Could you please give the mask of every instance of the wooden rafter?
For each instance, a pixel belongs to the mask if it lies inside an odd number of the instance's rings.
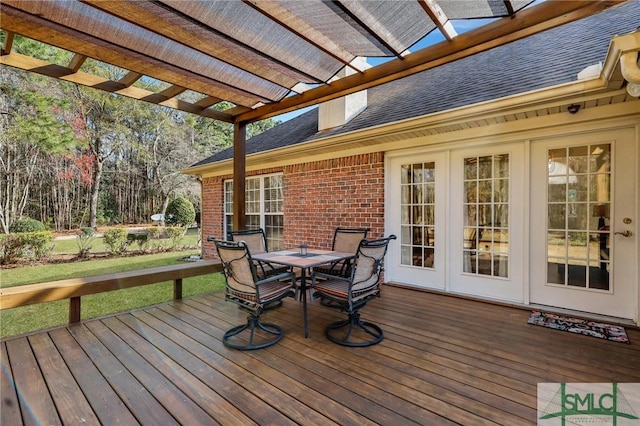
[[[118,79],[118,83],[122,84],[124,87],[128,87],[132,85],[142,77],[142,74],[134,72],[129,72],[119,80]]]
[[[511,0],[504,0],[504,3],[506,8],[509,15],[509,16],[513,16],[515,13]]]
[[[71,82],[81,85],[119,94],[131,98],[165,106],[222,121],[231,122],[232,116],[223,112],[209,109],[205,107],[179,100],[169,95],[178,91],[177,87],[165,93],[156,93],[129,85],[81,72],[75,72],[70,68],[15,53],[0,57],[0,63],[20,69]]]
[[[457,36],[457,32],[442,9],[439,5],[436,0],[418,0],[419,4],[423,8],[430,18],[445,37],[448,40],[453,40],[453,38]]]
[[[364,16],[361,17],[351,11],[347,3],[345,4],[344,0],[334,0],[333,4],[341,10],[346,15],[360,26],[373,38],[395,56],[402,59],[401,51],[395,47],[381,34],[374,30],[374,27],[378,24],[372,19],[368,19]]]
[[[201,99],[194,104],[196,105],[203,108],[207,108],[216,104],[222,101],[222,99],[210,96],[208,96]]]
[[[13,32],[7,31],[5,34],[5,38],[3,42],[2,47],[0,50],[0,54],[3,55],[9,54],[11,52],[15,34]]]
[[[171,98],[175,97],[186,91],[187,89],[183,87],[175,85],[172,86],[160,92],[159,95],[164,96],[168,99]]]
[[[84,55],[74,54],[68,66],[68,68],[74,72],[78,72],[81,67],[84,63],[87,58],[88,57]]]

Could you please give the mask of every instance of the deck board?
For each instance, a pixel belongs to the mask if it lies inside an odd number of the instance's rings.
[[[435,425],[458,424],[517,425],[536,424],[537,383],[542,382],[640,382],[640,330],[626,327],[632,344],[626,345],[526,324],[530,311],[444,295],[386,286],[382,298],[374,300],[362,311],[364,317],[382,326],[386,337],[381,344],[367,348],[345,348],[330,342],[324,337],[324,327],[345,314],[314,302],[309,304],[310,337],[304,339],[301,304],[289,298],[282,307],[267,313],[264,320],[281,324],[286,336],[276,345],[262,350],[243,352],[227,348],[220,342],[225,329],[245,321],[245,315],[218,293],[185,299],[3,341],[0,352],[2,365],[0,425],[60,424],[123,424],[130,425],[211,424],[324,424],[420,424]]]

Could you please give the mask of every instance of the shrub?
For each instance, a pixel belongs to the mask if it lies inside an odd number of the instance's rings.
[[[178,227],[165,227],[164,229],[166,234],[170,238],[172,243],[171,246],[172,249],[177,247],[178,244],[182,238],[185,234],[186,230],[186,228]]]
[[[79,230],[77,237],[77,243],[79,250],[78,256],[81,258],[87,257],[92,247],[92,244],[95,239],[95,230],[90,227],[84,227]]]
[[[150,227],[145,229],[145,233],[147,237],[148,246],[151,251],[158,251],[162,248],[162,244],[160,240],[163,236],[164,232],[164,227]]]
[[[109,252],[112,254],[120,254],[124,253],[127,249],[128,245],[127,234],[127,230],[123,228],[112,228],[104,231],[104,239],[105,243],[109,248]]]
[[[4,264],[3,265],[15,263],[21,258],[24,248],[23,240],[20,234],[0,234],[0,264]]]
[[[25,241],[24,241],[28,252],[30,252],[36,260],[41,260],[49,256],[54,247],[53,240],[53,233],[49,231],[43,231],[39,232],[34,232],[24,233]]]
[[[37,232],[46,231],[46,226],[41,221],[34,219],[29,218],[25,218],[16,221],[10,225],[9,230],[10,233],[16,233]]]
[[[195,209],[192,203],[187,199],[183,197],[179,197],[170,202],[166,210],[165,219],[166,224],[172,226],[181,226],[185,227],[190,226],[194,222],[196,214],[195,213]]]
[[[127,240],[129,244],[136,242],[140,251],[145,251],[149,241],[148,236],[145,231],[145,233],[131,233],[127,234]]]
[[[48,256],[54,247],[52,243],[53,239],[53,233],[49,231],[41,231],[37,232],[23,232],[0,236],[0,264],[10,264],[15,263],[22,258],[30,260],[40,260]]]
[[[147,237],[149,240],[158,239],[162,238],[163,233],[165,228],[161,227],[148,227],[150,228],[145,228],[145,233]]]

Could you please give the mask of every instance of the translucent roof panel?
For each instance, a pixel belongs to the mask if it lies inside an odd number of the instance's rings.
[[[370,1],[320,2],[288,1],[283,4],[290,12],[298,17],[325,37],[334,39],[342,48],[353,56],[375,57],[384,56],[396,56],[435,27],[418,2],[398,1],[391,2],[385,1]]]
[[[506,2],[503,0],[439,0],[438,3],[448,18],[453,19],[485,18],[509,16],[511,14],[506,4],[510,4],[514,12],[518,11],[534,1],[532,0],[513,0]]]
[[[8,34],[8,45],[0,58],[3,64],[156,103],[226,121],[250,122],[340,97],[464,57],[597,12],[630,0],[586,1],[540,1],[523,0],[153,0],[2,0],[0,28]],[[60,61],[30,58],[28,53],[12,51],[11,40],[14,34],[40,41],[72,53],[71,58]],[[113,77],[92,75],[90,66],[80,67],[88,57],[124,70]],[[484,31],[482,21],[467,33],[458,32],[451,22],[479,18],[495,20],[490,31]],[[167,88],[138,90],[136,84],[144,78],[151,78],[167,83]],[[359,57],[375,57],[380,63],[366,70],[353,63]],[[194,103],[178,96],[188,90],[202,94],[202,98]],[[235,107],[215,112],[209,107],[223,101],[230,102]],[[424,43],[438,33],[446,39],[435,45]],[[335,79],[347,65],[359,71]]]
[[[384,44],[390,48],[393,52],[383,49],[384,55],[365,54],[364,52],[353,50],[359,56],[381,56],[398,55],[422,38],[436,27],[419,3],[410,1],[396,1],[392,2],[376,0],[378,1],[347,1],[343,3],[344,7],[354,14],[366,27],[380,38]],[[349,39],[344,41],[348,43]]]
[[[200,52],[192,48],[179,44],[160,35],[123,20],[114,17],[82,3],[72,1],[48,2],[47,9],[55,13],[64,13],[64,19],[68,25],[81,31],[88,33],[100,28],[102,39],[147,56],[153,56],[159,60],[212,79],[238,89],[252,93],[260,100],[279,100],[287,94],[288,90],[252,75],[243,70]]]
[[[192,17],[207,26],[246,46],[250,46],[254,49],[267,55],[276,60],[313,77],[318,81],[327,81],[342,68],[344,64],[270,18],[244,2],[223,0],[205,0],[193,1],[167,0],[162,3],[184,14]],[[312,83],[312,80],[303,82]]]
[[[233,41],[221,32],[215,31],[206,23],[198,19],[176,11],[168,6],[158,2],[138,2],[135,6],[159,19],[152,23],[161,22],[166,29],[173,31],[173,39],[188,45],[206,54],[214,56],[227,63],[236,63],[242,68],[252,73],[285,87],[291,87],[309,77],[293,68],[273,61],[271,57],[260,51]],[[157,29],[150,22],[146,28]]]

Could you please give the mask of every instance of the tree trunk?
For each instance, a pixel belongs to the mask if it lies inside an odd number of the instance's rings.
[[[96,156],[93,172],[93,177],[91,185],[91,195],[89,217],[89,227],[96,229],[97,227],[97,215],[99,196],[100,185],[103,165],[103,162]]]

